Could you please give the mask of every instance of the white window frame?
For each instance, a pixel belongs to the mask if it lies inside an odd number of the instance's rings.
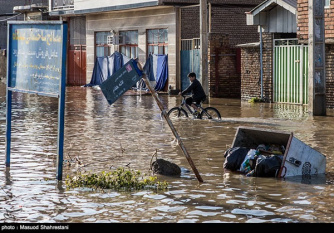
[[[109,56],[112,50],[111,49],[112,44],[108,44],[108,37],[110,37],[112,35],[110,31],[96,31],[95,34],[94,38],[95,50],[95,57],[102,56]],[[103,37],[99,37],[99,41],[96,40],[98,40],[97,35],[98,33],[102,33],[100,34],[104,36]],[[104,54],[99,54],[99,53],[103,53]]]
[[[119,39],[119,43],[120,47],[119,48],[120,52],[130,58],[137,58],[138,56],[138,31],[136,30],[129,30],[125,31],[120,31],[119,34],[120,34]]]
[[[325,0],[324,6],[326,7],[324,8],[329,8],[331,3],[331,0]]]
[[[150,53],[155,54],[162,54],[167,55],[168,53],[168,29],[166,28],[159,28],[157,29],[147,29],[146,35],[147,39],[147,55],[148,57]],[[152,36],[156,38],[152,40]]]

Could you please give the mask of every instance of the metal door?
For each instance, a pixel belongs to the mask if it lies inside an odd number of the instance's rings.
[[[81,86],[82,85],[86,84],[86,46],[84,45],[74,45],[70,46],[68,58],[69,59],[68,64],[68,72],[67,85]]]
[[[273,98],[274,102],[286,103],[299,104],[308,104],[308,47],[305,45],[298,45],[298,39],[281,39],[279,40],[274,40],[274,57],[273,62],[274,64],[273,68],[274,72],[273,79]]]
[[[196,38],[194,39],[187,39],[181,40],[181,55],[180,53],[181,61],[181,90],[185,89],[189,86],[190,82],[187,76],[189,72],[195,72],[197,76],[197,79],[201,81],[200,68],[200,51],[199,47],[200,43],[200,39]]]

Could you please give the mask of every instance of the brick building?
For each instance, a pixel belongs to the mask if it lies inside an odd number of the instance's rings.
[[[120,51],[127,46],[134,53],[125,54],[130,57],[138,57],[140,62],[144,64],[149,53],[151,44],[148,40],[148,33],[165,33],[165,40],[157,43],[159,53],[168,54],[169,76],[167,85],[176,91],[184,88],[185,83],[181,80],[185,78],[183,74],[198,69],[196,67],[184,68],[181,52],[190,49],[194,59],[197,59],[198,41],[200,37],[200,23],[199,0],[165,0],[155,1],[135,0],[119,3],[112,1],[73,0],[65,1],[50,0],[49,9],[50,15],[60,17],[69,23],[69,29],[70,53],[81,54],[78,60],[84,59],[81,71],[85,73],[85,78],[77,85],[82,85],[90,81],[96,56],[111,54],[115,51]],[[248,43],[258,39],[257,26],[247,26],[245,12],[250,10],[259,4],[262,0],[208,0],[208,28],[209,32],[208,71],[210,96],[219,97],[233,97],[240,98],[240,50],[235,45],[242,43]],[[133,38],[133,44],[119,44],[109,45],[105,42],[97,43],[97,38],[107,38],[111,33],[116,33],[113,35],[125,34]],[[104,47],[103,54],[99,54],[98,48]],[[187,62],[192,63],[199,65],[197,60]],[[187,43],[191,43],[190,47],[186,48]]]
[[[325,2],[324,14],[325,20],[325,59],[326,65],[325,70],[326,68],[326,104],[327,108],[334,108],[334,4],[327,0]],[[298,25],[297,35],[299,43],[308,44],[308,0],[298,0],[297,3],[298,3],[297,7],[298,15],[297,19],[298,21]]]
[[[269,102],[279,102],[297,104],[307,104],[307,97],[308,93],[307,89],[308,65],[307,49],[308,45],[308,0],[268,0],[263,2],[247,13],[249,25],[259,25],[259,32],[262,27],[262,49],[259,40],[255,40],[254,43],[237,45],[241,48],[241,99],[248,100],[255,97],[264,99]],[[333,75],[334,55],[334,7],[331,1],[326,0],[324,9],[325,23],[325,51],[326,73],[326,104],[327,108],[334,108],[334,79]],[[285,51],[287,56],[291,56],[290,61],[284,57],[280,57]],[[299,76],[294,76],[293,70]],[[262,70],[261,67],[261,54],[262,56]]]

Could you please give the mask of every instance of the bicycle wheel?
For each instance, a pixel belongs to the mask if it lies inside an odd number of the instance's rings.
[[[220,113],[216,108],[212,107],[206,107],[201,113],[201,118],[204,119],[208,119],[217,121],[221,120],[221,115]]]
[[[187,118],[188,116],[187,112],[183,109],[179,107],[175,107],[171,109],[170,109],[167,114],[169,117],[169,118],[173,119],[171,118]]]

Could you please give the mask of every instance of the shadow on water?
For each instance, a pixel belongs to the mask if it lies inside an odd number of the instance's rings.
[[[76,175],[78,171],[85,172],[110,171],[118,167],[125,167],[151,174],[149,168],[153,153],[158,152],[158,158],[162,158],[177,164],[183,169],[180,177],[170,177],[158,175],[158,179],[168,181],[170,189],[163,191],[138,191],[126,192],[111,190],[93,190],[85,188],[67,189],[64,181],[56,182],[58,111],[58,100],[54,98],[17,93],[13,97],[13,108],[11,166],[9,170],[1,163],[0,218],[1,222],[74,222],[97,223],[127,222],[184,223],[222,223],[226,222],[245,223],[334,222],[333,156],[334,126],[333,115],[330,111],[326,117],[312,117],[308,115],[306,106],[260,103],[253,104],[234,99],[211,99],[210,104],[219,109],[223,118],[221,122],[185,119],[173,123],[204,182],[199,183],[182,151],[177,144],[171,131],[161,116],[158,106],[150,95],[134,96],[125,94],[110,107],[100,91],[93,88],[67,87],[66,94],[64,156],[63,177]],[[240,126],[269,129],[293,133],[299,139],[325,155],[327,160],[326,175],[311,178],[299,177],[284,179],[249,177],[239,174],[223,172],[224,152],[231,146],[236,130]],[[5,160],[6,107],[5,87],[0,84],[0,153]],[[178,105],[181,99],[176,96],[158,95],[167,109]]]

